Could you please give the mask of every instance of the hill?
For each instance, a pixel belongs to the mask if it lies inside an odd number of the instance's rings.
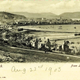
[[[0,12],[0,23],[6,23],[18,20],[22,20],[27,18],[26,17],[22,15],[13,14],[13,13],[4,12]]]
[[[22,12],[13,12],[16,14],[23,15],[28,18],[45,18],[49,19],[56,18],[58,16],[52,13],[34,13]]]
[[[58,16],[65,18],[72,18],[70,19],[75,18],[80,18],[80,12],[68,12],[64,13]]]
[[[80,18],[80,12],[66,12],[59,15],[58,15],[51,13],[34,13],[22,12],[14,12],[14,13],[19,15],[23,15],[28,18],[45,18],[49,19],[56,18],[60,18],[61,17],[70,19],[69,18],[71,19],[74,18]]]

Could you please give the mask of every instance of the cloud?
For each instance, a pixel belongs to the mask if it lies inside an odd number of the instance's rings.
[[[35,3],[30,3],[23,1],[4,1],[0,2],[0,10],[3,11],[25,11],[26,9],[27,8],[28,8],[35,5]]]
[[[76,6],[75,1],[70,1],[68,2],[67,2],[66,6],[68,7],[72,7]]]
[[[64,9],[69,8],[76,6],[79,6],[77,5],[76,5],[75,1],[71,1],[65,2],[67,1],[61,1],[61,2],[54,4],[49,5],[54,8],[66,8]]]
[[[76,12],[76,11],[80,12],[80,1],[78,0],[79,1],[73,0],[69,0],[71,1],[61,1],[54,4],[55,3],[50,4],[50,8],[54,10],[51,12],[59,14],[66,12]]]
[[[65,5],[64,2],[60,2],[58,3],[49,5],[54,8],[59,8],[64,6]]]
[[[47,12],[51,12],[56,14],[60,14],[64,12],[65,12],[80,11],[80,1],[78,0],[79,1],[73,0],[66,0],[68,1],[64,0],[63,0],[55,2],[55,0],[51,1],[28,1],[24,0],[26,1],[1,1],[0,4],[0,11],[16,12],[27,12],[36,13]]]

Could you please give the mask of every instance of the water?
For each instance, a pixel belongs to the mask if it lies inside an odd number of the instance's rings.
[[[68,40],[76,43],[79,42],[80,42],[80,39],[78,35],[77,37],[73,35],[78,32],[79,34],[80,30],[80,25],[37,25],[35,26],[21,26],[18,28],[30,29],[37,30],[41,30],[41,32],[31,32],[31,35],[35,35],[36,37],[44,39],[43,38],[49,39],[48,38],[52,41],[52,42],[57,39],[63,39],[61,40],[56,41],[58,42],[56,43],[61,44],[65,41],[64,40]]]
[[[32,29],[39,30],[50,31],[54,31],[59,32],[57,31],[62,32],[80,32],[80,25],[36,25],[34,26],[20,26],[21,28],[28,29]]]

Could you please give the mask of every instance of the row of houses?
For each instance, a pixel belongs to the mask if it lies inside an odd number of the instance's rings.
[[[63,18],[57,18],[53,19],[39,18],[29,18],[31,19],[27,19],[22,21],[17,21],[15,20],[13,24],[16,25],[20,25],[18,26],[23,25],[45,25],[58,24],[80,24],[80,20],[67,19]]]

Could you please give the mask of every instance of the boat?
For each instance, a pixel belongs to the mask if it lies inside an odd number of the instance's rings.
[[[76,33],[73,35],[77,36],[80,36],[80,33]]]

